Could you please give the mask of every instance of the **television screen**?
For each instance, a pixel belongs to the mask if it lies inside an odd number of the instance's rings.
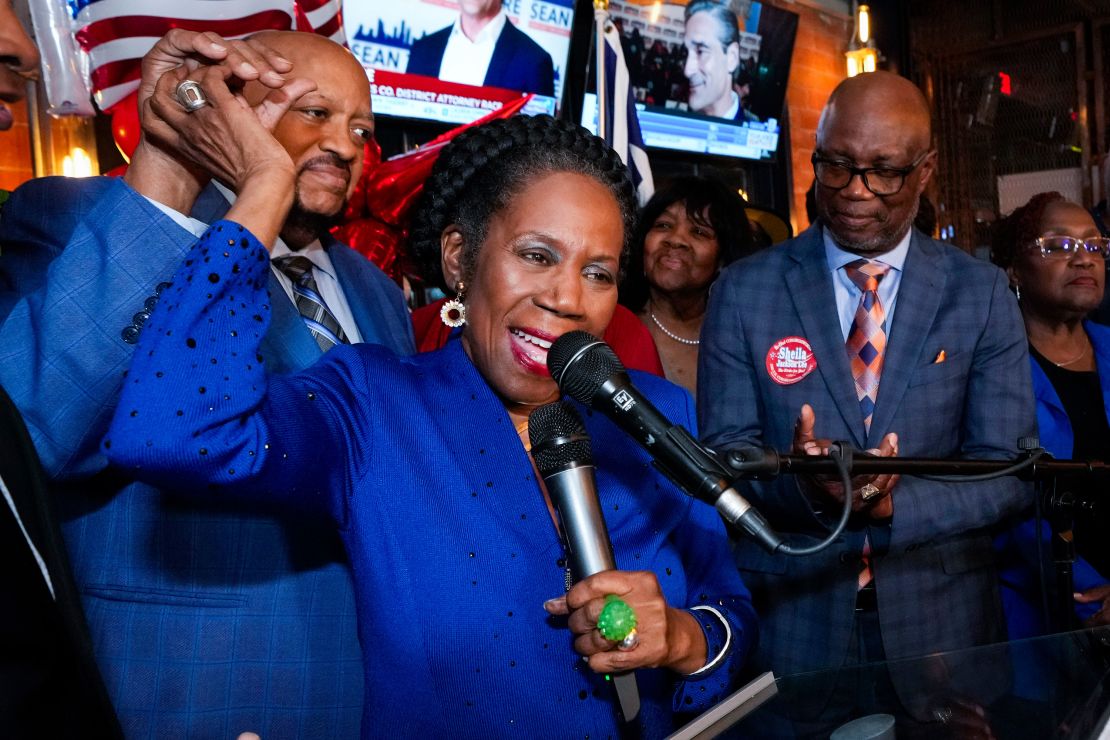
[[[523,112],[555,114],[563,85],[574,12],[574,0],[344,0],[343,9],[345,30],[350,48],[366,69],[372,85],[373,108],[376,114],[457,123],[468,123],[528,92],[536,95]]]
[[[642,5],[626,0],[612,0],[609,13],[619,32],[645,144],[650,147],[754,159],[769,159],[777,149],[791,55],[798,24],[798,15],[752,0],[692,0],[684,7],[667,4]],[[595,80],[591,73],[583,106],[583,125],[596,131],[597,105]]]

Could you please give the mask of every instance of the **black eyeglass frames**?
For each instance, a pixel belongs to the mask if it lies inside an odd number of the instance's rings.
[[[836,190],[840,190],[848,186],[854,176],[860,176],[865,187],[873,194],[879,196],[891,196],[897,194],[903,188],[907,176],[921,164],[929,154],[931,150],[921,154],[909,165],[902,167],[875,167],[861,168],[845,161],[828,158],[815,151],[811,158],[816,178],[821,185]]]

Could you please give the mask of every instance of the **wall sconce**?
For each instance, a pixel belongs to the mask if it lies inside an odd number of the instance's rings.
[[[874,46],[871,31],[871,18],[869,5],[864,4],[858,5],[853,1],[855,25],[848,51],[845,53],[847,65],[847,77],[853,77],[861,73],[873,72],[877,69],[878,51]]]
[[[62,174],[68,177],[89,177],[95,175],[92,159],[84,148],[80,147],[75,147],[70,150],[70,153],[64,156],[62,166]]]

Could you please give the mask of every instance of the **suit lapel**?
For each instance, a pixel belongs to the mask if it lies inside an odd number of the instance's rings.
[[[914,369],[921,363],[921,352],[934,321],[945,290],[946,280],[945,257],[935,245],[914,230],[899,286],[893,325],[888,327],[889,337],[869,438],[877,441],[887,432],[906,390]]]
[[[1098,374],[1105,408],[1110,408],[1110,342],[1106,342],[1102,327],[1093,327],[1090,321],[1085,321],[1084,324],[1093,347],[1096,361],[1096,370]],[[1031,358],[1033,364],[1037,363]]]
[[[268,287],[271,298],[271,324],[262,344],[263,353],[268,359],[270,365],[269,372],[278,373],[296,372],[313,364],[323,353],[305,324],[298,310],[271,269],[268,279]]]
[[[863,419],[845,348],[830,274],[827,265],[820,228],[813,227],[798,238],[806,239],[791,256],[795,263],[784,275],[784,292],[790,296],[804,331],[804,338],[811,344],[817,363],[817,370],[857,446],[863,443]],[[823,428],[818,417],[818,429]]]
[[[498,37],[490,63],[487,68],[487,74],[483,84],[488,85],[493,84],[491,78],[497,75],[502,70],[510,69],[513,56],[516,50],[516,45],[513,41],[511,21],[507,21]]]
[[[210,183],[202,190],[193,206],[190,215],[197,220],[209,225],[223,218],[231,206],[215,186]]]
[[[383,298],[380,291],[366,289],[374,284],[373,276],[365,275],[364,271],[376,269],[366,257],[329,237],[325,237],[322,242],[335,269],[337,278],[363,341],[369,343],[375,343],[390,347],[402,346],[391,335],[391,327],[385,319],[389,314],[382,304]]]

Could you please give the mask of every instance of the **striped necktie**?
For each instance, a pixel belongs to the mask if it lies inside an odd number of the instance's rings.
[[[880,281],[891,268],[887,265],[860,259],[845,266],[846,274],[861,291],[861,295],[846,342],[846,347],[864,420],[865,429],[869,431],[876,401],[886,344],[886,334],[884,329],[885,313],[877,292]]]
[[[349,342],[335,317],[328,308],[319,292],[317,284],[312,274],[313,262],[303,255],[289,255],[272,260],[274,264],[291,279],[295,298],[294,302],[305,323],[323,352],[327,351],[337,344]]]
[[[846,274],[861,291],[861,295],[846,342],[846,346],[864,421],[865,429],[869,431],[875,406],[886,346],[886,334],[884,329],[885,315],[877,290],[880,282],[891,268],[887,265],[860,259],[845,266]],[[863,589],[875,579],[871,563],[871,549],[869,537],[865,537],[857,578],[857,590]]]

